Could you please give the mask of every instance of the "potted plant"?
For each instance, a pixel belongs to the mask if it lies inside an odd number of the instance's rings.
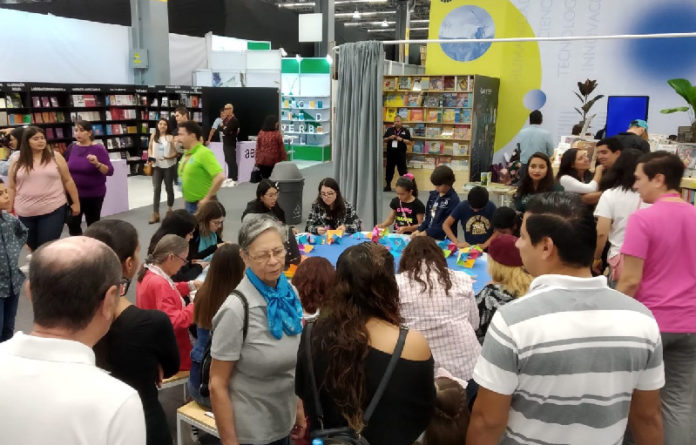
[[[597,80],[590,80],[589,78],[582,82],[578,82],[577,84],[579,92],[575,92],[575,94],[581,102],[581,106],[574,109],[581,115],[581,120],[578,125],[584,126],[590,109],[598,100],[604,97],[604,95],[598,95],[590,99],[590,96],[598,86]]]
[[[676,112],[687,112],[691,121],[691,142],[696,142],[696,86],[693,86],[689,80],[685,79],[670,79],[667,83],[687,102],[688,106],[684,106],[664,109],[660,110],[661,113],[666,114],[670,114]]]

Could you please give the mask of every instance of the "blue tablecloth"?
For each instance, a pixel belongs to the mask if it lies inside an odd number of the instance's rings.
[[[476,260],[475,265],[470,269],[462,267],[456,264],[457,252],[450,256],[447,260],[449,268],[467,273],[474,280],[473,287],[477,294],[490,280],[487,270],[486,254]],[[321,245],[320,244],[314,245],[314,249],[308,254],[302,254],[309,256],[318,256],[326,258],[335,266],[339,256],[346,248],[367,241],[366,239],[355,239],[352,235],[347,235],[342,238],[341,244]],[[397,272],[401,254],[394,255],[395,261],[395,272]]]

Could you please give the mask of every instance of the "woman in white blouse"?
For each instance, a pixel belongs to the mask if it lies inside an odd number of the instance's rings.
[[[581,194],[596,192],[604,170],[603,166],[599,165],[595,168],[594,176],[589,172],[590,162],[586,151],[572,148],[566,151],[562,156],[557,176],[557,180],[566,192]]]
[[[477,358],[482,351],[474,330],[479,326],[479,312],[475,300],[472,281],[466,273],[449,269],[441,249],[431,237],[414,237],[403,251],[396,280],[399,288],[400,310],[406,326],[419,331],[424,335],[430,346],[434,360],[435,369],[444,368],[457,378],[470,381]]]
[[[160,205],[161,186],[164,180],[167,198],[168,213],[172,211],[174,200],[174,183],[176,175],[177,154],[173,143],[172,145],[173,136],[168,134],[168,121],[164,118],[160,118],[157,125],[157,130],[151,134],[148,149],[148,159],[152,167],[152,176],[154,189],[153,210],[153,215],[148,224],[153,224],[160,221],[159,209]]]

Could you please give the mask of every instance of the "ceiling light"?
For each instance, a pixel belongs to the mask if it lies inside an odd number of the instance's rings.
[[[361,15],[357,7],[352,16],[353,19],[358,20],[361,18]]]
[[[378,15],[390,15],[395,14],[395,11],[364,11],[360,13],[361,17],[373,16]],[[354,14],[353,12],[340,12],[335,14],[335,18],[353,18]]]
[[[393,32],[396,30],[393,28],[383,28],[379,29],[368,29],[367,31],[368,33],[383,32]]]
[[[386,28],[390,25],[389,24],[386,19],[382,22],[381,26],[385,28]]]

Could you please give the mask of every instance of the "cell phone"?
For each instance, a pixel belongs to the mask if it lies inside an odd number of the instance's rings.
[[[148,157],[148,162],[156,162],[156,158],[152,157]]]

